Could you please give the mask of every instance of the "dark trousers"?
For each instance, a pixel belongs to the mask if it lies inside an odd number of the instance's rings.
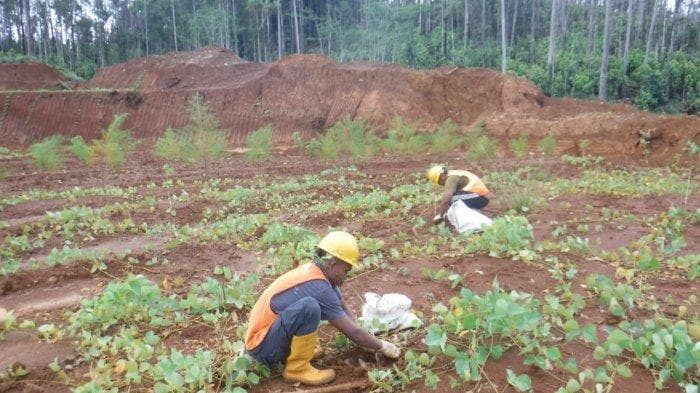
[[[280,313],[268,332],[265,338],[258,347],[248,353],[258,361],[268,366],[272,366],[278,363],[285,361],[290,351],[290,342],[294,336],[303,336],[311,333],[317,330],[320,322],[321,312],[320,307],[316,299],[309,297],[305,297],[290,305],[281,313]]]
[[[485,207],[489,203],[489,199],[474,193],[462,191],[458,191],[453,194],[450,202],[451,204],[459,200],[463,201],[467,207],[474,209],[481,209]]]

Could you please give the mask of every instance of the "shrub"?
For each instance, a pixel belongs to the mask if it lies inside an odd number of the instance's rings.
[[[205,178],[207,177],[208,163],[222,157],[225,153],[226,137],[217,118],[211,111],[200,95],[196,94],[191,101],[189,109],[190,124],[184,128],[191,133],[191,149],[187,149],[186,154],[190,162],[203,163],[204,167]]]
[[[497,145],[496,141],[489,137],[485,130],[484,123],[478,123],[477,125],[468,131],[466,138],[469,145],[469,148],[466,155],[466,158],[471,160],[486,159],[491,159],[495,157]]]
[[[350,155],[354,158],[369,158],[377,154],[379,150],[380,139],[371,130],[367,130],[364,122],[353,120],[347,117],[335,124],[322,136],[312,139],[307,147],[310,154],[314,156],[329,159],[334,159],[342,154],[346,154]]]
[[[249,150],[245,154],[245,158],[250,161],[265,161],[271,159],[272,141],[271,143],[272,129],[272,125],[269,124],[254,131],[247,136],[245,143]]]
[[[28,153],[33,163],[42,170],[52,170],[62,166],[64,159],[63,154],[58,150],[63,140],[62,136],[58,135],[54,135],[44,138],[41,142],[31,145],[28,150]]]
[[[173,161],[182,159],[183,153],[183,144],[182,136],[177,133],[168,126],[163,136],[158,139],[154,149],[156,156],[168,161]]]
[[[74,154],[78,159],[84,163],[88,163],[90,156],[90,146],[85,142],[81,136],[75,136],[70,139],[71,144],[69,148],[72,154]]]
[[[552,135],[547,135],[539,141],[538,146],[541,153],[546,156],[552,156],[556,149],[556,140]]]
[[[299,132],[297,131],[292,134],[292,135],[295,147],[297,153],[301,154],[304,152],[305,148],[305,144]]]
[[[458,126],[450,119],[448,119],[443,122],[435,133],[431,137],[432,140],[431,145],[431,152],[437,154],[454,150],[463,145],[465,141],[465,137],[461,135],[457,132]]]
[[[388,131],[386,139],[382,143],[384,151],[392,153],[410,154],[414,154],[426,151],[430,148],[429,137],[425,135],[419,134],[416,125],[407,123],[402,118],[398,117],[393,120],[392,126]]]
[[[90,156],[89,161],[94,164],[101,158],[114,170],[120,169],[128,157],[133,153],[135,146],[135,142],[129,130],[123,129],[124,123],[128,115],[125,113],[115,115],[107,129],[103,130],[101,138],[93,141],[90,147]]]
[[[517,138],[510,141],[510,148],[515,157],[520,158],[524,156],[528,149],[528,134],[522,134]]]
[[[208,178],[208,163],[221,157],[225,154],[226,138],[218,120],[199,94],[195,94],[191,100],[188,108],[189,118],[189,124],[180,129],[167,128],[164,134],[156,143],[155,154],[160,157],[167,160],[180,160],[195,163],[202,163],[204,167],[204,177]]]

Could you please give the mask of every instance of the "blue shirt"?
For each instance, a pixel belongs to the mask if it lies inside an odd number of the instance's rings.
[[[315,279],[295,286],[288,289],[275,295],[271,298],[270,305],[273,312],[279,314],[292,304],[305,297],[313,297],[319,304],[321,312],[321,319],[331,321],[343,318],[346,314],[342,307],[342,296],[337,288],[325,280]]]

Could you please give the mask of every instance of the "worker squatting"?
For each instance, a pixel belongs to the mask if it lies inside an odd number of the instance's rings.
[[[327,321],[360,347],[379,353],[390,359],[398,359],[402,351],[398,346],[388,341],[379,339],[359,326],[355,315],[344,300],[339,288],[343,283],[351,269],[358,265],[360,254],[357,239],[347,232],[335,231],[327,234],[318,244],[312,260],[278,277],[259,297],[250,313],[245,342],[246,351],[259,362],[271,366],[284,362],[283,378],[291,382],[299,382],[309,385],[321,385],[331,381],[336,377],[333,369],[320,370],[311,365],[311,361],[323,353],[318,345],[318,329],[321,321]],[[486,197],[489,192],[480,179],[471,172],[458,170],[449,171],[445,166],[435,166],[428,170],[427,177],[430,182],[445,187],[445,192],[433,221],[435,225],[442,221],[450,204],[462,200],[469,208],[482,209],[489,201]]]

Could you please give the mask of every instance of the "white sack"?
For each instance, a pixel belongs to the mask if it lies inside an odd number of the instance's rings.
[[[380,331],[398,330],[409,328],[422,326],[422,321],[413,313],[409,311],[412,304],[411,300],[406,296],[402,294],[394,293],[387,294],[380,296],[375,293],[369,292],[364,295],[366,301],[362,308],[362,315],[358,320],[363,327],[373,334]]]
[[[481,230],[483,225],[489,226],[493,222],[490,218],[466,206],[464,202],[460,200],[457,200],[451,205],[446,214],[446,218],[458,232],[463,233],[469,231],[476,231]]]

